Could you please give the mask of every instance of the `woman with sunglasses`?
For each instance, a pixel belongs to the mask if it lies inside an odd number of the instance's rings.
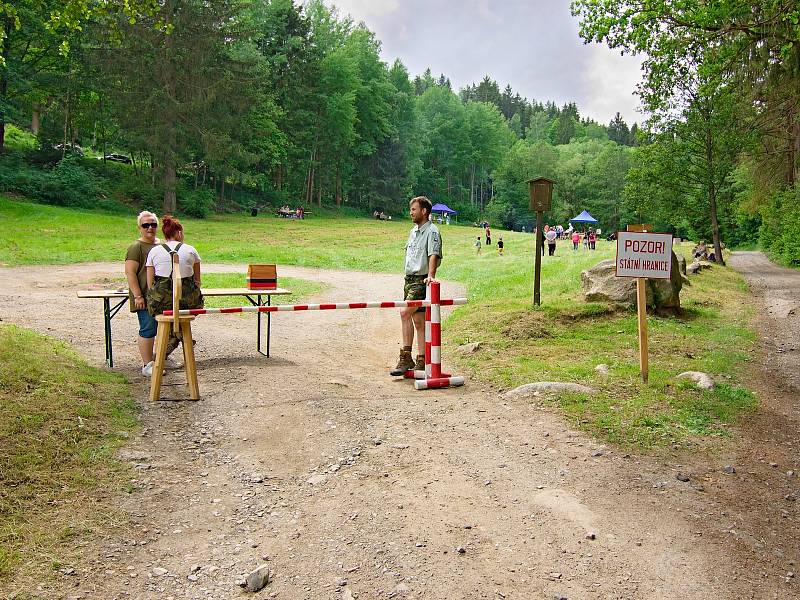
[[[144,376],[148,377],[152,376],[154,344],[157,328],[157,321],[148,313],[145,296],[147,288],[146,269],[146,260],[151,249],[161,242],[156,237],[158,225],[158,218],[153,212],[143,211],[138,216],[137,221],[140,237],[128,247],[125,262],[125,272],[128,284],[130,299],[130,311],[136,313],[139,322],[138,343],[138,348],[143,364],[141,371]]]

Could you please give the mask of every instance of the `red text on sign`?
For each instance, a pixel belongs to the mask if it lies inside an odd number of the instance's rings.
[[[626,239],[624,243],[624,248],[626,252],[632,251],[636,253],[659,254],[665,252],[665,242],[661,241],[640,240],[632,239]]]

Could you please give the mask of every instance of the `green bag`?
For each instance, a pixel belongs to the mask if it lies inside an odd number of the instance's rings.
[[[146,295],[148,312],[154,317],[161,314],[166,310],[172,310],[172,292],[173,282],[171,273],[169,277],[155,276],[153,287],[148,289]],[[204,307],[204,299],[200,288],[196,285],[193,276],[181,277],[182,285],[182,291],[179,306],[181,310],[200,308]],[[167,244],[160,245],[170,254],[170,262],[172,266],[173,255],[177,253],[183,243],[179,243],[173,251]]]

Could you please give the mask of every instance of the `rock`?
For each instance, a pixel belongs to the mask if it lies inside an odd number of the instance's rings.
[[[266,586],[270,581],[269,565],[262,564],[247,576],[245,581],[247,590],[251,592],[257,592]]]
[[[394,587],[391,594],[402,596],[408,594],[411,590],[407,584],[401,582]]]
[[[585,536],[585,539],[590,540],[595,540],[596,538],[596,533],[592,532],[588,532]]]
[[[407,449],[409,448],[409,444],[403,444],[397,443],[399,444],[393,444],[392,447],[394,449],[400,450]]]
[[[347,585],[348,584],[348,580],[344,578],[339,578],[336,583],[337,587],[343,587]]]
[[[582,287],[586,301],[593,301],[610,302],[632,306],[636,301],[636,284],[634,279],[615,277],[616,267],[615,260],[608,259],[600,262],[593,267],[581,273]]]
[[[351,591],[347,588],[343,588],[341,596],[342,600],[354,600],[354,598]]]
[[[323,474],[315,474],[310,477],[307,481],[308,484],[313,485],[318,485],[323,483],[327,480],[327,476]]]
[[[592,394],[596,393],[595,389],[575,383],[553,382],[536,382],[522,385],[505,393],[503,397],[512,398],[518,398],[528,396],[537,393],[555,393],[568,392]]]
[[[686,258],[681,254],[676,252],[676,257],[678,262],[678,266],[681,274],[683,275],[687,275],[687,267]]]
[[[255,484],[259,483],[263,483],[264,479],[263,475],[262,475],[258,473],[255,473],[250,476],[249,480],[250,482]]]
[[[147,462],[152,460],[151,455],[146,452],[123,448],[122,448],[117,451],[116,456],[118,460],[138,463]]]
[[[790,470],[786,472],[786,476],[790,478],[793,478],[797,476],[796,472],[794,470]]]
[[[648,305],[653,305],[658,309],[671,309],[675,310],[680,309],[680,294],[683,284],[683,275],[680,270],[679,265],[679,260],[674,250],[672,253],[670,279],[651,279],[647,280],[648,299]],[[652,291],[652,301],[650,298]]]
[[[616,278],[616,264],[614,260],[608,259],[581,273],[582,287],[586,301],[608,302],[630,306],[636,306],[636,280],[631,278]],[[679,295],[683,285],[683,279],[677,255],[673,251],[672,256],[671,273],[669,279],[648,279],[646,287],[648,306],[653,306],[657,309],[680,309],[680,299]]]
[[[169,571],[167,569],[160,567],[155,567],[151,570],[151,574],[155,577],[161,577],[167,575]]]
[[[723,467],[723,472],[727,474],[735,474],[736,472],[735,466],[727,465]]]
[[[702,372],[689,371],[680,373],[677,377],[677,379],[688,379],[694,382],[696,387],[700,389],[708,390],[713,388],[715,384],[711,376]]]
[[[464,353],[474,353],[478,351],[482,346],[482,342],[471,342],[458,346],[457,351]]]
[[[684,482],[688,482],[690,479],[688,475],[680,472],[676,474],[676,479],[679,481]]]
[[[595,366],[595,370],[599,375],[603,376],[607,376],[609,373],[609,366],[606,364],[599,364]]]
[[[466,549],[462,546],[458,546],[456,549],[457,553],[461,554],[465,554],[466,553]]]

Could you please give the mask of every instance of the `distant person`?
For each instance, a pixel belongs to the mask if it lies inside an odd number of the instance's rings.
[[[137,315],[139,326],[137,341],[138,350],[142,361],[141,375],[149,377],[152,371],[154,344],[157,331],[157,323],[147,310],[146,294],[147,288],[146,263],[149,253],[160,241],[157,237],[158,218],[153,212],[143,211],[137,216],[137,224],[140,237],[127,248],[124,268],[129,291],[129,310]]]
[[[410,217],[414,225],[407,240],[404,271],[405,273],[404,300],[424,300],[427,295],[427,285],[435,279],[435,275],[442,258],[442,241],[438,228],[429,220],[432,204],[426,196],[420,196],[412,199],[409,204]],[[398,362],[395,368],[389,373],[393,376],[399,376],[410,370],[425,370],[425,308],[406,308],[400,310],[402,330],[402,345]],[[418,353],[415,361],[412,357],[412,350],[415,333],[416,333]]]
[[[521,229],[522,234],[523,233],[526,233],[526,227],[523,225]]]
[[[499,255],[502,256],[504,252],[504,244],[502,236],[499,236],[497,244],[498,252]]]
[[[545,238],[547,242],[548,248],[548,256],[555,256],[556,246],[556,241],[558,236],[557,232],[554,228],[546,229],[545,234]]]
[[[194,247],[184,243],[184,233],[182,224],[174,217],[167,215],[162,218],[162,229],[166,242],[153,248],[147,257],[147,272],[148,290],[147,294],[148,310],[154,317],[173,307],[172,291],[174,275],[172,254],[177,254],[179,274],[181,278],[182,290],[179,306],[181,310],[203,307],[204,302],[200,287],[201,283],[200,257]],[[180,340],[171,330],[170,339],[168,343],[168,354],[178,346]]]
[[[693,258],[701,259],[703,260],[707,259],[707,249],[706,245],[705,240],[700,240],[700,241],[693,251]]]
[[[596,248],[596,234],[594,230],[590,230],[588,235],[589,241],[589,249],[591,250],[595,250]]]
[[[572,237],[571,237],[573,245],[573,250],[576,251],[579,249],[579,245],[581,240],[581,236],[579,232],[577,231],[573,231],[572,233]]]
[[[487,222],[485,229],[485,242],[487,246],[492,244],[491,243],[491,231],[489,226]]]
[[[481,237],[477,236],[475,241],[474,246],[476,249],[476,254],[480,254],[481,252]]]
[[[588,233],[585,229],[582,235],[583,244],[583,248],[584,250],[588,250],[589,246],[589,242]]]
[[[450,215],[448,212],[445,216],[445,223],[446,225],[450,225]]]

